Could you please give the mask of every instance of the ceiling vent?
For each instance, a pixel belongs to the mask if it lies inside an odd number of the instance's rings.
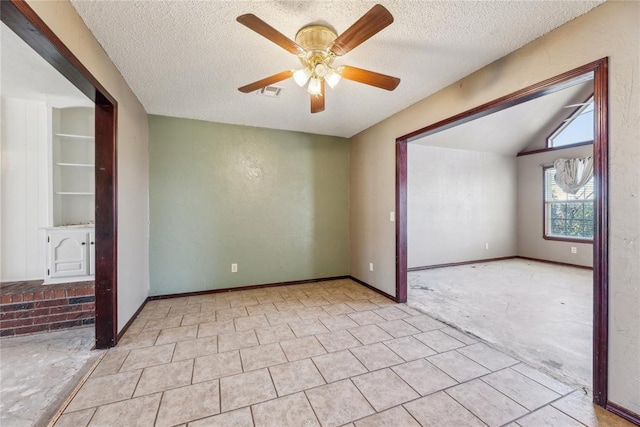
[[[271,97],[279,97],[282,90],[282,88],[274,86],[267,86],[255,91],[259,95]]]

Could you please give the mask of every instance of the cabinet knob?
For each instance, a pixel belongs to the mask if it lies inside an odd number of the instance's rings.
[[[90,242],[91,245],[95,245],[94,244],[93,240],[92,242]]]
[[[83,242],[80,244],[85,245],[86,245],[86,242]]]

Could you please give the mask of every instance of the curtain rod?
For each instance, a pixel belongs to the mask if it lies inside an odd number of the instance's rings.
[[[552,163],[542,163],[538,166],[545,168],[546,167],[550,167],[554,166],[554,165],[553,161]]]

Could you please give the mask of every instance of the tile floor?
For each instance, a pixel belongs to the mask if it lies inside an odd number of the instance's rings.
[[[532,368],[405,305],[396,304],[349,279],[317,283],[178,298],[149,302],[116,347],[107,352],[54,425],[58,426],[278,426],[452,426],[565,426],[630,425],[610,413],[594,409],[587,396]]]

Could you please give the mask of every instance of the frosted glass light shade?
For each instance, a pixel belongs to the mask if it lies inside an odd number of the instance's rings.
[[[309,79],[311,75],[311,71],[307,68],[303,68],[298,70],[293,73],[293,78],[296,83],[297,84],[301,87],[303,87]]]
[[[338,83],[341,79],[341,75],[333,70],[329,70],[325,76],[324,78],[327,84],[333,89]]]
[[[311,94],[315,95],[319,95],[321,92],[321,80],[315,77],[310,79],[308,87],[308,92]]]

